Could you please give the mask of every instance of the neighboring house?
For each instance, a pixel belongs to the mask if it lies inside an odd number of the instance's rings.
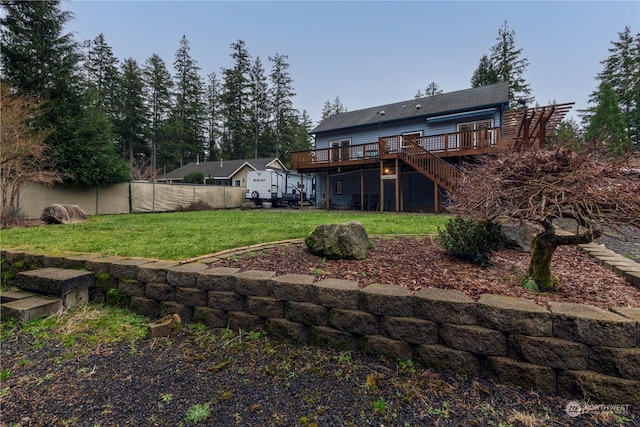
[[[571,107],[571,104],[509,110],[508,83],[490,85],[333,115],[322,121],[311,133],[315,138],[315,149],[291,153],[291,167],[300,172],[316,174],[316,196],[319,206],[341,209],[412,211],[439,211],[448,189],[455,185],[459,173],[457,167],[461,161],[475,155],[494,152],[517,143],[531,144],[538,141],[544,142]]]
[[[222,160],[209,162],[191,163],[174,170],[158,178],[156,182],[173,183],[181,183],[186,176],[193,172],[201,172],[204,176],[205,184],[211,184],[225,186],[232,186],[237,187],[246,186],[246,176],[248,171],[272,169],[287,170],[284,164],[277,158],[260,158],[262,159],[240,160]]]

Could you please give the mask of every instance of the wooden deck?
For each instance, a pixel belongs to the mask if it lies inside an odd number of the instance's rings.
[[[425,136],[395,136],[381,137],[379,141],[365,144],[301,151],[291,153],[291,169],[308,172],[315,171],[322,171],[330,168],[363,165],[377,165],[382,160],[396,159],[405,160],[407,152],[415,152],[415,147],[419,147],[428,152],[440,158],[466,156],[490,153],[509,147],[513,140],[506,142],[502,140],[500,128],[492,128],[475,131]]]

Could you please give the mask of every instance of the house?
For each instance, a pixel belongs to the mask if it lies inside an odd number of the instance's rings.
[[[333,115],[322,121],[311,133],[315,139],[315,149],[293,152],[291,156],[291,166],[300,172],[316,174],[316,194],[318,205],[337,209],[380,210],[438,212],[446,198],[446,191],[456,185],[460,163],[474,156],[490,153],[510,147],[514,144],[543,144],[571,107],[572,103],[542,107],[509,110],[508,83],[490,85]]]
[[[201,172],[204,176],[205,184],[211,184],[225,186],[232,186],[237,187],[246,186],[246,176],[248,171],[272,169],[287,170],[284,164],[277,158],[259,158],[261,159],[241,160],[223,160],[208,162],[191,162],[160,177],[155,181],[167,183],[181,183],[186,175],[195,172]]]

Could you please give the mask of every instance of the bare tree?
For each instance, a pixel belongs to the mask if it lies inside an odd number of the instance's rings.
[[[13,93],[7,84],[3,83],[0,86],[0,99],[2,99],[2,114],[0,114],[0,174],[2,205],[2,217],[17,212],[17,197],[20,189],[27,184],[36,182],[51,184],[59,180],[59,175],[55,172],[43,170],[44,153],[48,146],[43,142],[52,131],[35,128],[33,120],[42,114],[41,103],[36,100],[19,96]]]
[[[529,279],[533,280],[541,291],[552,291],[555,280],[551,273],[551,260],[556,248],[561,245],[574,245],[588,243],[604,234],[624,234],[625,226],[640,227],[640,173],[631,167],[638,159],[638,153],[630,152],[620,157],[614,157],[603,151],[602,145],[593,144],[580,151],[572,151],[564,147],[547,150],[530,148],[506,151],[500,155],[481,158],[478,163],[464,167],[459,184],[450,194],[452,201],[450,208],[453,212],[481,219],[494,219],[503,216],[539,223],[545,230],[534,239],[529,269]],[[573,219],[578,224],[574,234],[559,233],[552,221],[563,218]]]

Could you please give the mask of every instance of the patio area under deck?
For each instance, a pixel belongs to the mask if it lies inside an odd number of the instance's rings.
[[[397,212],[404,211],[402,189],[402,169],[408,166],[431,179],[434,184],[435,203],[434,211],[440,211],[440,194],[442,188],[450,188],[457,176],[457,170],[442,159],[448,157],[460,157],[491,153],[504,148],[499,128],[490,128],[475,131],[425,136],[401,135],[381,137],[377,142],[296,152],[291,154],[291,162],[292,168],[301,172],[327,172],[327,189],[329,185],[331,171],[378,169],[380,178],[379,195],[380,202],[378,207],[380,211],[391,208],[385,197],[385,182],[394,181],[395,202],[392,209]],[[356,204],[363,209],[367,204],[365,199]],[[327,196],[327,206],[331,206],[330,196]],[[359,194],[364,197],[364,190]]]

